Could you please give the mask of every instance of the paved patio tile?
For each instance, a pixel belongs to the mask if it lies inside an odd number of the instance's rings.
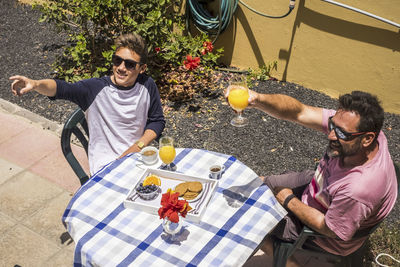
[[[71,246],[70,242],[64,240],[65,233],[67,231],[62,223],[61,219],[64,212],[72,196],[72,194],[65,191],[55,198],[51,200],[47,203],[36,213],[32,216],[27,218],[21,223],[25,226],[56,244],[60,246]]]
[[[47,131],[42,130],[36,126],[31,128],[26,129],[17,135],[4,142],[0,144],[0,157],[7,160],[19,165],[24,168],[26,168],[30,166],[55,150],[59,149],[60,143],[59,138],[54,134]]]
[[[10,137],[17,135],[26,129],[29,128],[33,127],[29,122],[24,120],[23,118],[17,117],[11,114],[0,112],[0,120],[2,124],[2,127],[0,127],[0,143],[7,141]],[[23,120],[22,122],[19,120]]]
[[[10,178],[23,170],[22,168],[10,162],[0,158],[0,185]]]
[[[68,191],[73,193],[77,191],[81,185],[78,178],[68,163],[63,154],[60,147],[40,160],[34,163],[28,170],[55,183]],[[84,168],[89,174],[88,161],[86,153],[82,147],[74,146],[73,151],[78,160]]]
[[[69,191],[74,192],[80,185],[76,176],[66,161],[61,151],[59,134],[60,126],[50,122],[35,114],[31,114],[15,105],[10,105],[0,99],[0,121],[2,125],[0,129],[0,267],[11,267],[17,265],[25,267],[34,266],[73,266],[73,259],[74,243],[61,222],[62,215],[72,195]],[[83,151],[82,157],[87,161],[87,157]],[[61,182],[61,186],[57,185],[56,181]]]
[[[40,177],[29,172],[22,172],[5,183],[0,186],[0,211],[13,218],[19,221],[32,215],[47,204],[52,199],[60,195],[63,191],[61,188],[50,182]]]
[[[11,229],[17,223],[15,220],[1,212],[0,213],[0,237],[5,235],[5,233]],[[0,254],[1,256],[1,252]]]
[[[64,248],[61,250],[55,255],[43,263],[41,266],[58,267],[69,267],[73,266],[74,262],[73,263],[74,252],[73,248]]]
[[[27,228],[18,224],[16,227],[6,233],[0,240],[0,266],[10,266],[19,265],[24,267],[27,266],[49,266],[47,265],[41,265],[61,250],[57,245]]]

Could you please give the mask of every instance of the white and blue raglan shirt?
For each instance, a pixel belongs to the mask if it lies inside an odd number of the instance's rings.
[[[156,85],[153,79],[141,73],[132,87],[123,87],[115,85],[111,80],[109,76],[100,78],[95,78],[84,80],[74,83],[70,83],[60,80],[55,80],[57,84],[57,91],[55,96],[49,99],[62,99],[69,100],[75,103],[84,111],[88,124],[90,138],[89,139],[88,155],[91,175],[95,173],[105,165],[117,158],[141,137],[146,129],[152,129],[159,137],[165,126],[165,120],[163,114],[159,93]]]

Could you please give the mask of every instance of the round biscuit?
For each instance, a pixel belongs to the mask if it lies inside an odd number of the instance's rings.
[[[188,185],[185,181],[184,183],[181,183],[176,186],[174,191],[177,192],[179,192],[179,196],[183,196],[187,191],[188,189]]]
[[[199,194],[200,193],[192,192],[187,191],[182,197],[187,200],[191,200],[196,198]]]
[[[195,181],[191,182],[188,182],[189,186],[188,184],[188,189],[189,191],[198,193],[202,191],[203,188],[202,183]]]

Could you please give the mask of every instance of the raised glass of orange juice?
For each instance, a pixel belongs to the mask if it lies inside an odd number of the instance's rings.
[[[245,81],[232,81],[229,86],[228,89],[229,90],[228,101],[231,107],[237,112],[237,116],[232,119],[231,121],[231,125],[238,127],[242,127],[247,125],[248,123],[248,119],[242,116],[243,111],[248,105],[249,92]]]
[[[172,137],[166,136],[160,138],[159,145],[159,156],[162,161],[165,165],[164,168],[172,171],[176,170],[176,166],[173,163],[174,158],[175,160],[176,153],[174,145],[174,141]]]

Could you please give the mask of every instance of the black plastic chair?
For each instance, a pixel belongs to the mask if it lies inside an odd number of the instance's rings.
[[[305,225],[297,240],[293,243],[280,240],[274,240],[274,250],[273,267],[282,267],[286,266],[287,259],[296,251],[298,253],[302,253],[320,258],[323,258],[336,266],[351,266],[362,267],[363,263],[362,259],[365,252],[367,242],[364,242],[360,248],[351,254],[346,256],[342,256],[329,253],[316,246],[307,246],[307,240],[311,240],[317,237],[327,237],[314,231]],[[372,228],[357,232],[353,238],[356,238],[368,236],[378,228],[379,223]],[[394,163],[397,179],[398,187],[398,191],[400,191],[400,167],[399,163]]]
[[[88,151],[88,142],[89,134],[88,127],[84,112],[79,108],[71,114],[65,123],[62,131],[61,138],[61,146],[64,156],[79,179],[82,186],[89,178],[89,177],[85,172],[80,164],[72,152],[71,147],[71,137],[73,133],[77,138],[84,148],[87,155]]]

